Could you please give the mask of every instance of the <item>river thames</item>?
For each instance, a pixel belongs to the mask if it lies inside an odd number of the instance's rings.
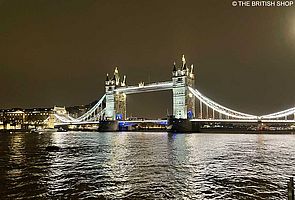
[[[289,177],[294,175],[295,156],[295,135],[226,134],[180,134],[129,132],[100,133],[96,132],[58,132],[54,133],[22,133],[0,134],[0,199],[25,199],[29,198],[42,199],[254,199],[287,199],[287,184]],[[48,151],[47,146],[56,146],[60,148],[55,151]]]

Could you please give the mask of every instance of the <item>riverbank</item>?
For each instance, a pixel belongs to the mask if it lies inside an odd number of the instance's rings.
[[[191,134],[206,133],[211,134],[209,133],[216,134],[265,134],[295,134],[295,130],[253,130],[233,129],[219,129],[201,128],[199,132],[184,132],[186,133],[179,132],[175,132],[175,134]],[[141,129],[139,130],[125,130],[111,131],[114,132],[167,132],[167,130],[163,129]],[[10,130],[0,130],[0,134],[3,133],[32,133],[32,131],[28,129],[12,129]],[[68,130],[68,131],[81,132],[86,132],[84,131],[91,132],[111,132],[109,131],[102,131],[91,129],[84,129],[82,130],[76,129],[72,130]],[[55,131],[58,132],[68,132],[64,130],[62,131]],[[42,131],[45,132],[47,131]]]
[[[215,129],[205,128],[201,128],[200,131],[202,133],[216,133],[225,134],[223,133],[230,134],[295,134],[295,130],[253,130],[235,129]]]

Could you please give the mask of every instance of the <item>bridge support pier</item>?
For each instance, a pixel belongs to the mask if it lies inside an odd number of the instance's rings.
[[[115,120],[102,120],[104,121],[100,121],[99,127],[99,131],[103,132],[107,132],[110,131],[108,132],[118,131],[119,129],[119,122]]]
[[[194,133],[200,132],[200,123],[196,121],[193,122],[188,119],[182,119],[170,118],[168,121],[168,132],[179,133],[185,133],[192,132],[190,133],[196,132]]]

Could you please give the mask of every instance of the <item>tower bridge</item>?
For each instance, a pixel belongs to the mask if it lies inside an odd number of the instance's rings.
[[[97,103],[84,114],[77,118],[70,117],[69,114],[54,113],[55,125],[67,125],[98,124],[102,127],[106,127],[106,130],[117,130],[120,124],[141,123],[152,123],[165,124],[173,130],[180,131],[192,131],[197,128],[196,124],[200,122],[247,123],[255,123],[259,122],[272,123],[295,123],[295,107],[274,113],[258,116],[251,114],[245,113],[228,108],[212,100],[204,95],[196,89],[194,67],[193,65],[188,66],[185,58],[183,54],[180,67],[174,62],[172,69],[172,80],[155,82],[155,83],[144,84],[144,82],[131,86],[126,83],[126,75],[121,79],[118,68],[115,68],[112,78],[107,74],[105,82],[105,94],[99,99]],[[133,94],[147,92],[163,91],[166,90],[172,90],[173,106],[173,114],[168,120],[127,120],[126,100],[128,95]]]

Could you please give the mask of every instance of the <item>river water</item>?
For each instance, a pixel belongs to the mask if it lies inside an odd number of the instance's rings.
[[[215,134],[179,134],[134,132],[126,133],[67,132],[35,134],[24,133],[0,134],[0,199],[25,199],[29,198],[42,199],[256,199],[287,199],[287,184],[289,177],[294,175],[295,163],[295,135]],[[47,147],[52,145],[60,147],[59,151],[48,151]]]

